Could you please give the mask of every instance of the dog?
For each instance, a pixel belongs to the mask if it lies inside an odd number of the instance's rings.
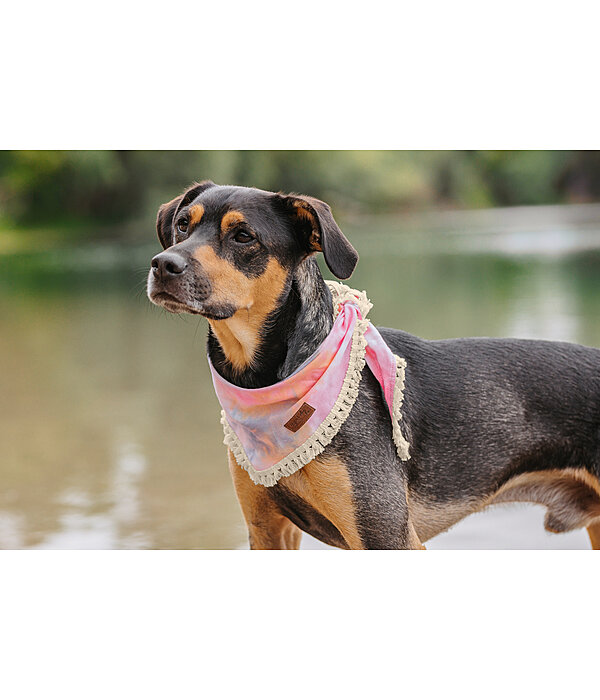
[[[511,339],[473,338],[427,341],[400,330],[378,328],[392,352],[407,360],[401,430],[410,444],[410,459],[401,462],[394,448],[390,422],[378,383],[368,367],[363,368],[358,398],[338,433],[318,457],[271,487],[255,484],[229,451],[229,467],[253,549],[298,549],[303,531],[332,546],[348,549],[424,549],[423,543],[473,513],[495,503],[530,502],[546,506],[545,529],[557,534],[586,526],[593,549],[600,547],[600,350],[570,343]],[[147,281],[150,301],[174,313],[198,314],[209,320],[208,354],[214,368],[227,381],[244,388],[266,387],[285,379],[312,355],[332,329],[332,298],[317,265],[316,254],[320,251],[334,277],[348,279],[358,263],[358,254],[338,226],[327,203],[308,196],[274,193],[252,188],[217,185],[207,180],[192,187],[158,209],[157,234],[164,250],[153,258]]]

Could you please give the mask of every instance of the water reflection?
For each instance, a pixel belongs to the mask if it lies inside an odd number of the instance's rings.
[[[118,248],[94,257],[94,247],[79,251],[36,255],[0,258],[0,429],[0,548],[233,548],[245,546],[245,531],[226,467],[216,403],[204,355],[205,321],[171,316],[149,305],[142,292],[144,269],[154,249],[153,245],[120,255]],[[535,337],[570,340],[600,347],[600,237],[588,220],[549,238],[529,222],[521,237],[513,220],[504,237],[500,230],[463,231],[459,226],[449,234],[409,231],[393,236],[372,226],[350,232],[363,257],[352,284],[367,289],[374,303],[373,320],[429,338],[475,335]],[[546,540],[535,508],[521,508],[516,516],[505,520],[500,509],[469,519],[431,546],[554,546],[588,546],[582,533]]]
[[[506,325],[506,335],[516,337],[561,340],[580,337],[580,318],[577,314],[576,305],[576,296],[571,283],[560,265],[542,265],[536,275],[521,278],[515,291],[513,308],[511,317]]]

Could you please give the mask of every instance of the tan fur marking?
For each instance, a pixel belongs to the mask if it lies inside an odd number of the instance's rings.
[[[234,210],[230,210],[222,216],[221,225],[221,230],[222,234],[226,233],[233,225],[239,224],[245,222],[246,220],[242,212]]]
[[[420,499],[409,491],[407,495],[407,501],[409,508],[409,516],[420,541],[424,542],[445,531],[470,514],[479,511],[483,506],[483,501],[453,501],[442,504],[435,502],[431,502]]]
[[[587,526],[588,535],[590,539],[591,545],[593,550],[600,550],[600,521],[596,521],[591,524]]]
[[[209,279],[213,290],[210,300],[212,302],[232,304],[240,309],[230,318],[220,321],[208,320],[227,358],[236,370],[242,371],[252,365],[260,339],[260,332],[267,316],[273,311],[287,281],[287,273],[274,258],[270,258],[264,273],[256,278],[249,278],[227,261],[219,257],[211,246],[200,246],[194,253],[194,258],[201,264]]]
[[[198,204],[193,206],[189,209],[190,222],[190,226],[195,226],[200,223],[204,213],[204,209],[203,205]]]
[[[600,516],[600,485],[597,479],[584,469],[570,469],[550,470],[523,474],[515,477],[501,487],[491,500],[490,503],[511,502],[532,502],[547,506],[547,511],[544,524],[546,529],[552,532],[564,532],[587,525]]]
[[[302,534],[301,530],[286,517],[281,514],[266,492],[266,487],[254,484],[247,472],[238,465],[231,451],[228,450],[229,466],[237,496],[248,528],[251,549],[299,549]]]
[[[365,549],[356,525],[354,498],[351,484],[346,467],[338,457],[321,455],[298,471],[291,475],[282,479],[281,483],[314,508],[332,523],[339,531],[350,549]]]
[[[413,524],[409,518],[408,527],[407,548],[414,550],[426,550],[425,546],[421,542],[417,534]]]
[[[322,251],[318,224],[312,212],[307,209],[304,202],[296,200],[293,204],[298,218],[307,221],[310,225],[312,230],[309,239],[309,244],[312,250],[317,251]]]

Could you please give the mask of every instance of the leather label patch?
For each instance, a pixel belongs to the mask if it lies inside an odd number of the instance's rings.
[[[315,411],[316,409],[305,402],[304,402],[295,414],[283,426],[292,432],[298,431],[308,421]]]

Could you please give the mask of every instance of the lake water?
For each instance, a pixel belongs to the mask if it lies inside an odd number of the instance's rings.
[[[144,295],[145,272],[151,257],[159,248],[150,229],[147,244],[134,246],[102,241],[0,257],[0,548],[244,548],[246,533],[227,468],[217,407],[204,354],[206,322],[194,317],[176,317],[151,306]],[[428,338],[480,335],[560,339],[600,346],[600,206],[584,206],[448,214],[350,223],[344,228],[362,255],[352,285],[367,291],[374,304],[372,320]],[[497,507],[471,517],[427,544],[428,548],[589,548],[585,531],[552,536],[542,529],[543,508],[523,505]],[[325,547],[305,535],[303,548]]]

